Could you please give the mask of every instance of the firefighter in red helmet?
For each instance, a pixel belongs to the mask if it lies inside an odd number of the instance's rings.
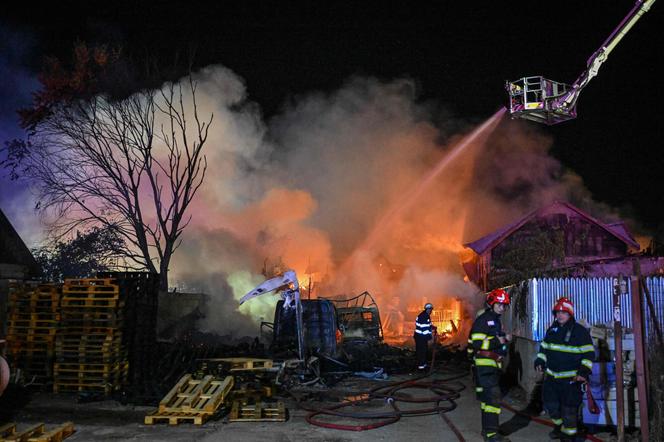
[[[549,435],[553,438],[558,438],[564,441],[585,440],[579,434],[577,421],[579,409],[582,402],[582,385],[587,382],[588,378],[592,371],[592,366],[595,354],[591,336],[587,329],[575,321],[574,305],[568,297],[562,297],[554,304],[552,312],[555,320],[546,333],[535,362],[535,369],[539,372],[545,374],[542,392],[544,406],[556,427]]]
[[[510,296],[504,289],[495,289],[488,294],[486,298],[487,309],[478,316],[473,324],[469,338],[469,350],[474,356],[474,373],[476,380],[476,392],[481,403],[482,421],[482,434],[485,441],[506,441],[510,440],[498,434],[500,407],[500,393],[499,382],[502,366],[502,361],[507,351],[507,343],[511,337],[503,332],[500,318],[510,303]]]

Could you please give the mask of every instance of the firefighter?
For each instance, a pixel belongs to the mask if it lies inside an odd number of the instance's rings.
[[[556,427],[549,435],[553,438],[559,438],[564,441],[585,440],[578,436],[577,421],[583,394],[582,387],[587,381],[592,370],[592,366],[595,354],[591,336],[587,329],[575,321],[574,314],[574,306],[568,297],[562,297],[553,306],[553,313],[555,320],[546,333],[535,362],[535,369],[541,373],[545,373],[545,377],[542,390],[543,398],[543,405]]]
[[[500,317],[510,303],[510,296],[505,290],[495,289],[488,294],[486,300],[486,309],[478,316],[473,324],[469,338],[469,351],[474,357],[474,374],[476,382],[476,391],[480,404],[482,419],[482,434],[485,441],[510,441],[498,433],[501,398],[499,384],[503,359],[507,351],[507,343],[511,337],[503,332]]]
[[[416,346],[416,354],[418,366],[418,370],[423,370],[427,368],[427,357],[428,343],[432,338],[436,328],[432,325],[430,316],[434,306],[430,303],[426,303],[422,312],[417,317],[415,323],[414,338]]]

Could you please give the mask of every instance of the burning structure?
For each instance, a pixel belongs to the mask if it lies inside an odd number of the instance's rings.
[[[604,223],[567,202],[558,201],[541,208],[475,241],[466,244],[467,251],[463,266],[469,279],[485,290],[518,282],[522,280],[541,275],[560,276],[579,276],[600,277],[631,273],[633,258],[638,258],[644,274],[664,273],[664,257],[639,256],[640,246],[630,232],[624,222]]]

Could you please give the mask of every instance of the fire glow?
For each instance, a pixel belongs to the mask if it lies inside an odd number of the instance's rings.
[[[226,69],[216,66],[199,74],[200,110],[214,112],[216,125],[209,135],[208,177],[192,207],[193,218],[172,265],[172,279],[211,295],[204,329],[255,336],[261,320],[271,320],[276,297],[238,315],[237,300],[244,294],[239,287],[253,286],[285,269],[294,269],[299,276],[303,298],[355,296],[368,290],[377,300],[384,323],[410,326],[409,307],[427,299],[444,306],[450,299],[460,299],[459,306],[439,319],[441,332],[454,329],[451,324],[472,317],[477,306],[479,289],[465,280],[459,257],[464,243],[484,235],[545,202],[566,197],[571,188],[578,193],[580,180],[558,173],[561,165],[546,154],[552,142],[518,122],[502,120],[503,109],[477,126],[445,130],[434,123],[427,107],[418,103],[414,85],[409,79],[384,82],[366,78],[353,78],[339,90],[328,95],[314,94],[304,97],[265,123],[253,103],[247,102],[243,81]]]

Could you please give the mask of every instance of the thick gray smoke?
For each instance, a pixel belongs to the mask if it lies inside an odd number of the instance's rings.
[[[237,311],[237,299],[265,278],[261,273],[288,268],[295,268],[304,287],[312,280],[317,296],[353,295],[368,289],[383,302],[399,297],[403,306],[439,296],[454,296],[472,302],[477,299],[478,288],[464,282],[458,256],[464,242],[471,241],[540,206],[557,199],[569,200],[594,213],[597,209],[579,177],[567,171],[548,153],[552,141],[522,122],[505,121],[483,142],[474,143],[443,171],[399,219],[394,220],[372,249],[357,253],[352,268],[338,268],[364,240],[388,208],[400,205],[408,192],[468,133],[442,133],[432,122],[428,107],[419,103],[413,81],[402,79],[386,82],[371,78],[352,78],[336,92],[305,95],[270,121],[263,121],[258,105],[247,101],[244,82],[225,67],[209,67],[199,74],[199,111],[216,114],[207,154],[210,164],[206,185],[195,204],[193,221],[172,266],[172,279],[208,291],[214,300],[206,326],[223,332],[232,327],[254,334],[259,317],[271,319],[276,298],[273,294],[250,302]],[[400,269],[401,279],[390,278],[376,263],[381,259]]]

